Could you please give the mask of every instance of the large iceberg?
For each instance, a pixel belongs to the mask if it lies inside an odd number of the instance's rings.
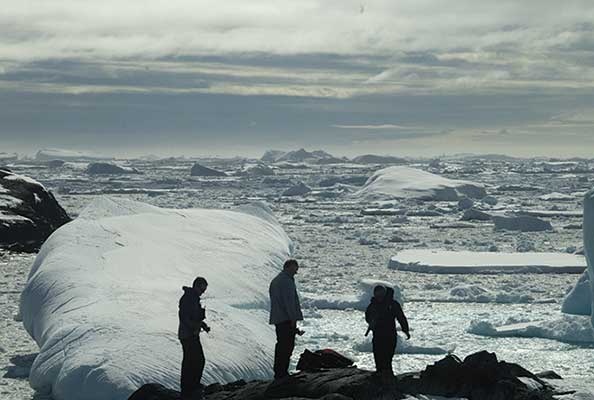
[[[393,166],[376,171],[359,191],[355,193],[355,196],[376,200],[400,198],[416,198],[424,200],[445,201],[457,201],[464,196],[472,198],[482,198],[486,196],[485,187],[481,184],[469,181],[450,179],[424,171],[404,166]]]
[[[203,300],[212,332],[202,337],[207,359],[204,383],[225,382],[241,379],[263,379],[271,376],[275,334],[268,324],[268,284],[292,250],[291,241],[265,205],[246,206],[233,211],[196,209],[184,210],[163,209],[127,200],[99,198],[84,210],[78,219],[57,230],[45,243],[34,263],[21,299],[21,311],[24,325],[41,349],[31,369],[30,380],[32,388],[50,394],[55,400],[86,399],[125,399],[144,383],[157,382],[173,388],[178,387],[182,351],[177,336],[177,314],[182,285],[191,283],[195,276],[204,276],[210,283]]]

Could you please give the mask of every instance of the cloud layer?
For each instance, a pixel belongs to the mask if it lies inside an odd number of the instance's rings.
[[[112,115],[96,111],[118,95],[132,103],[119,104],[129,114],[119,134],[131,130],[150,132],[150,127],[132,119],[136,110],[153,107],[164,98],[193,99],[199,107],[218,95],[245,98],[232,107],[237,112],[255,107],[257,134],[268,138],[267,127],[279,133],[279,121],[263,122],[273,110],[287,122],[307,120],[313,135],[334,143],[347,137],[359,144],[369,140],[369,136],[410,140],[456,136],[452,132],[463,132],[470,143],[471,137],[516,140],[538,131],[546,138],[567,134],[584,136],[594,128],[590,105],[594,91],[594,6],[591,1],[457,1],[423,0],[385,1],[315,0],[294,1],[230,0],[219,2],[193,0],[97,1],[23,1],[4,1],[0,21],[0,99],[14,105],[25,92],[33,96],[19,118],[6,116],[10,122],[0,132],[0,137],[16,131],[35,136],[39,130],[30,123],[31,116],[43,114],[42,99],[58,99],[57,104],[65,104],[55,114],[72,119],[72,104],[84,104],[94,125],[81,128],[82,121],[55,122],[55,117],[42,116],[43,128],[50,132],[71,131],[114,132]],[[180,107],[163,112],[172,119],[162,123],[181,135],[189,132],[193,119],[180,113]],[[214,117],[205,124],[215,136],[233,129]],[[281,113],[269,97],[285,98]],[[415,97],[411,110],[403,96]],[[342,107],[344,114],[331,111]]]

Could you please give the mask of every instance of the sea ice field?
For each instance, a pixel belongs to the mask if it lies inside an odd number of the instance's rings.
[[[411,328],[411,341],[400,339],[394,366],[396,373],[418,370],[452,352],[462,357],[479,350],[495,351],[502,360],[518,363],[534,372],[554,370],[565,379],[557,385],[579,391],[562,399],[594,399],[594,347],[589,316],[562,315],[561,308],[566,294],[576,285],[585,266],[582,226],[583,195],[594,186],[594,162],[579,160],[550,160],[460,156],[434,160],[409,160],[407,164],[365,184],[383,166],[378,164],[285,162],[270,163],[265,170],[256,160],[211,158],[197,160],[184,158],[117,160],[121,166],[137,170],[140,174],[110,175],[88,174],[86,161],[68,161],[58,168],[50,168],[45,160],[18,160],[7,165],[14,172],[34,178],[53,191],[60,203],[74,219],[90,204],[104,196],[141,202],[166,209],[234,209],[253,202],[266,202],[292,243],[293,255],[301,264],[297,279],[305,317],[293,359],[294,365],[303,349],[332,348],[355,359],[358,366],[373,369],[373,357],[363,315],[373,283],[379,280],[399,287]],[[0,398],[9,400],[50,399],[46,394],[34,392],[28,381],[31,365],[40,349],[23,326],[18,304],[36,254],[2,252],[0,258]],[[398,181],[399,174],[408,174],[410,169],[440,175],[445,189],[431,192],[431,178],[415,171],[413,175],[422,185]],[[203,300],[207,308],[222,310],[229,305],[217,298],[216,277],[208,278],[212,285]],[[211,177],[189,176],[195,162],[228,175]],[[229,326],[214,321],[211,333],[203,336],[206,347]],[[247,270],[233,279],[266,285],[260,274],[255,281]],[[406,271],[395,266],[394,259],[405,254]],[[283,255],[283,242],[275,244],[274,252]],[[419,260],[431,264],[429,268],[418,268]],[[440,256],[445,266],[452,269],[440,270]],[[469,257],[469,251],[485,257]],[[195,277],[187,275],[187,285]]]

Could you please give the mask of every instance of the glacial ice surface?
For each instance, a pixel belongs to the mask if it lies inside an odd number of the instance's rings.
[[[209,359],[204,376],[204,383],[233,381],[239,379],[270,378],[274,335],[268,324],[268,284],[291,251],[292,243],[278,223],[253,215],[267,213],[260,205],[238,211],[195,209],[177,210],[160,208],[122,199],[101,198],[89,206],[78,219],[56,231],[43,246],[31,269],[28,281],[21,298],[21,311],[24,325],[41,349],[31,369],[30,382],[33,388],[58,400],[83,399],[125,399],[143,383],[158,382],[173,388],[178,387],[181,347],[177,339],[177,307],[182,285],[188,285],[196,275],[205,276],[210,286],[203,298],[212,332],[201,339]]]

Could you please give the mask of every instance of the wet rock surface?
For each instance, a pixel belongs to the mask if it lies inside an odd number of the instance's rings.
[[[218,400],[235,400],[244,399],[254,400],[275,398],[280,399],[351,399],[356,400],[379,399],[402,399],[411,395],[432,395],[448,397],[462,397],[471,400],[526,400],[553,399],[554,389],[540,378],[518,365],[499,361],[494,353],[482,351],[466,357],[463,361],[451,354],[420,372],[403,374],[387,380],[374,372],[362,370],[354,367],[304,371],[279,381],[271,382],[256,381],[250,382],[239,381],[225,385],[215,384],[206,387],[204,391],[205,399]],[[173,400],[179,398],[179,393],[157,384],[147,384],[131,395],[129,400]]]

